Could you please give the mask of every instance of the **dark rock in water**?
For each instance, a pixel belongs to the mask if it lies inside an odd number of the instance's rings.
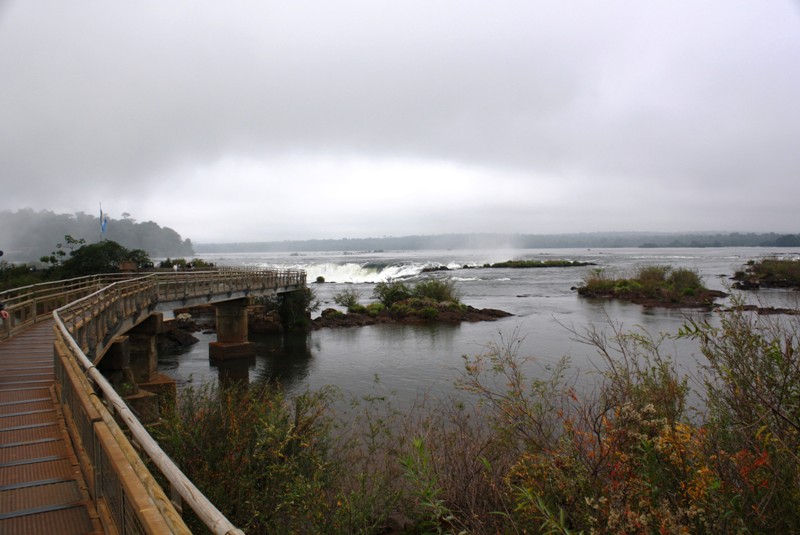
[[[168,353],[184,349],[200,341],[192,334],[181,329],[173,328],[157,336],[157,344],[159,353]]]
[[[276,334],[283,332],[283,325],[279,314],[276,310],[267,311],[265,306],[252,306],[248,308],[248,329],[249,333],[266,334]]]
[[[214,333],[216,329],[216,308],[212,305],[200,305],[177,309],[173,312],[180,327],[192,332]],[[274,310],[268,311],[264,305],[250,305],[247,310],[248,318],[248,332],[257,334],[270,333],[279,333],[283,331],[282,323],[278,312]]]
[[[426,267],[421,270],[421,273],[437,272],[442,271],[451,271],[449,270],[451,269],[446,266],[429,266],[431,267]]]
[[[755,280],[744,279],[733,284],[733,289],[744,290],[756,290],[760,289],[760,283]]]
[[[173,311],[175,317],[178,322],[180,327],[193,332],[207,330],[216,330],[216,312],[214,306],[210,305],[198,305],[196,306],[180,308]],[[192,329],[187,325],[189,322],[192,326]]]
[[[760,315],[800,315],[800,310],[794,309],[771,307],[761,307],[754,305],[744,305],[735,307],[736,310],[751,311],[755,312]],[[734,309],[728,308],[722,310],[724,313]]]

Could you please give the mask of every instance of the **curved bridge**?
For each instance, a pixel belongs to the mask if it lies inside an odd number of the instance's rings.
[[[0,532],[52,533],[52,514],[86,505],[90,528],[76,528],[76,532],[137,533],[190,533],[179,513],[183,505],[190,507],[214,534],[242,534],[212,505],[151,438],[136,415],[97,368],[127,331],[142,327],[159,311],[200,304],[222,304],[254,297],[295,291],[304,288],[307,279],[303,271],[224,269],[215,271],[152,274],[137,276],[103,275],[37,285],[0,294],[11,316],[0,328],[0,340],[15,338],[0,345],[0,366],[4,375],[22,379],[0,382],[0,407],[19,412],[0,411],[0,424],[7,420],[4,415],[53,413],[53,417],[68,433],[64,454],[26,459],[21,452],[12,463],[2,463],[2,453],[29,445],[35,446],[58,438],[16,439],[18,430],[31,428],[27,425],[0,426]],[[48,478],[5,482],[4,468],[9,464],[20,474],[60,455],[73,461],[76,482],[81,477],[79,492],[64,504],[24,507],[6,511],[5,503],[15,501],[21,489],[35,498],[52,490]],[[13,355],[30,356],[48,346],[54,348],[52,409],[41,392],[49,383],[44,369],[40,379],[27,380],[38,372],[23,369],[40,363],[30,358],[18,365]],[[148,467],[158,468],[160,481],[168,481],[168,493],[159,485]],[[29,391],[29,387],[40,389],[28,399],[16,400],[16,393]],[[33,402],[46,404],[43,409],[21,410]],[[63,533],[67,524],[57,524]]]

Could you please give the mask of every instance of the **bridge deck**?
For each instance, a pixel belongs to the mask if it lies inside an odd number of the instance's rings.
[[[103,533],[97,513],[87,491],[58,405],[54,402],[53,345],[53,321],[45,321],[14,337],[0,343],[0,534],[68,534]]]

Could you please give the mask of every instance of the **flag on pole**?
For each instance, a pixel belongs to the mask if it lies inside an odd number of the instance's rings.
[[[101,236],[104,236],[105,234],[108,222],[108,218],[107,214],[104,214],[104,213],[101,206],[100,211],[100,218]]]

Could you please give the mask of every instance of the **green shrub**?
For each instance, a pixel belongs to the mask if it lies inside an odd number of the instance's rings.
[[[359,314],[367,312],[367,308],[363,305],[357,303],[352,305],[348,308],[348,312],[351,313]]]
[[[664,282],[671,269],[669,266],[649,265],[639,267],[635,276],[643,285],[656,285]]]
[[[356,305],[358,305],[361,296],[359,291],[353,288],[347,288],[333,296],[333,301],[337,304],[345,308],[349,311]]]
[[[427,306],[419,310],[420,317],[428,321],[432,321],[437,319],[439,315],[439,312],[437,308],[431,306]]]
[[[390,308],[395,303],[409,298],[412,294],[410,290],[406,284],[400,281],[393,281],[389,282],[381,282],[377,284],[373,290],[373,297],[383,304],[385,307]]]
[[[638,269],[634,278],[641,284],[642,289],[641,291],[650,296],[656,296],[661,289],[665,288],[666,284],[666,277],[670,270],[669,266],[643,266]]]
[[[403,302],[395,302],[389,309],[391,314],[396,317],[404,317],[409,315],[413,313],[413,309],[409,306]]]
[[[49,270],[33,270],[32,266],[22,265],[13,265],[3,261],[0,264],[0,291],[27,286],[44,282],[48,280]]]
[[[237,384],[224,388],[208,387],[182,390],[179,403],[164,412],[164,421],[152,431],[166,452],[201,490],[232,522],[250,533],[325,532],[333,498],[331,485],[340,469],[328,458],[331,421],[326,414],[332,395],[330,391],[304,394],[289,402],[284,397],[282,391],[269,385],[251,386]],[[200,522],[188,514],[187,521],[194,532],[202,532]]]
[[[666,282],[674,290],[678,292],[684,292],[684,290],[690,289],[694,291],[702,287],[702,283],[700,275],[695,270],[683,268],[675,269],[670,272]]]
[[[452,279],[445,279],[429,278],[415,283],[412,294],[416,297],[428,298],[438,302],[451,302],[460,303],[460,296],[455,283]]]
[[[367,304],[366,311],[369,315],[374,317],[377,316],[387,308],[380,302],[375,302],[368,305]]]
[[[609,271],[601,268],[596,268],[586,273],[583,278],[583,284],[578,289],[579,294],[587,294],[591,295],[598,294],[605,294],[613,291],[618,282]]]
[[[411,297],[403,302],[411,308],[417,310],[427,307],[435,307],[438,303],[436,300],[428,297]]]

